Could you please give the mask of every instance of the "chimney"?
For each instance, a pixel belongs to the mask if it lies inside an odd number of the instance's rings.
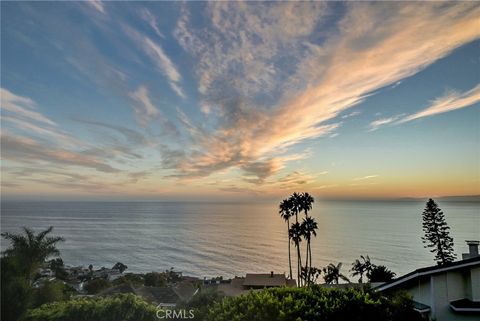
[[[476,240],[466,240],[466,242],[469,247],[469,253],[463,253],[462,255],[462,259],[467,259],[477,257],[479,256],[479,251],[478,246],[479,248],[480,241]]]
[[[270,277],[273,278],[274,274],[274,273],[275,272],[271,271]],[[477,250],[477,255],[478,253],[478,248]]]

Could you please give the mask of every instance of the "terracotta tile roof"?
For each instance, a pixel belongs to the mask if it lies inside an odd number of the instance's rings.
[[[249,287],[247,286],[257,287],[262,286],[266,287],[270,287],[287,286],[287,280],[284,274],[268,274],[246,274],[246,276],[243,285]]]

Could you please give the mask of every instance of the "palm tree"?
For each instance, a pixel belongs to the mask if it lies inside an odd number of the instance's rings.
[[[290,219],[293,215],[291,207],[292,207],[290,200],[286,199],[281,202],[279,206],[279,212],[281,217],[285,220],[287,224],[288,246],[289,271],[289,276],[291,280],[292,278],[292,273],[291,254],[291,240],[289,231],[290,227],[290,223],[289,221]]]
[[[359,283],[363,283],[363,275],[370,272],[373,266],[368,255],[365,258],[362,254],[360,257],[361,260],[356,259],[354,263],[352,263],[352,267],[350,271],[353,272],[351,276],[360,276],[359,281]]]
[[[295,246],[297,249],[297,274],[299,286],[302,283],[300,277],[301,279],[301,268],[302,266],[301,261],[300,244],[301,240],[302,232],[300,224],[299,225],[298,215],[300,211],[300,202],[301,196],[297,193],[295,192],[289,197],[288,202],[290,205],[290,211],[292,215],[295,215],[295,223],[299,226],[295,229],[298,237],[294,240],[293,238],[292,241],[294,242]]]
[[[306,217],[308,217],[308,210],[309,212],[312,208],[312,204],[314,203],[314,198],[308,193],[303,193],[299,195],[299,211],[304,211]]]
[[[304,236],[307,242],[306,249],[306,256],[305,267],[307,272],[307,282],[309,282],[310,274],[310,269],[312,265],[310,240],[313,233],[316,237],[316,233],[315,231],[318,227],[316,222],[312,221],[308,215],[308,212],[312,209],[312,205],[314,202],[314,198],[310,194],[305,192],[298,195],[298,208],[301,213],[302,210],[305,214],[305,218],[303,223],[302,221]]]
[[[51,256],[59,256],[59,251],[56,247],[56,243],[65,240],[61,237],[46,236],[53,231],[52,225],[49,228],[35,235],[34,230],[24,227],[23,230],[24,234],[2,233],[1,236],[10,241],[11,247],[5,250],[3,254],[7,257],[13,257],[17,259],[25,274],[28,280],[31,280],[33,274],[46,259]]]
[[[311,241],[311,239],[312,235],[316,237],[316,230],[318,229],[318,225],[316,221],[311,217],[307,216],[308,217],[304,218],[301,226],[302,228],[303,237],[304,237],[307,243],[306,248],[306,259],[305,266],[307,273],[307,282],[311,281],[310,280],[310,273],[312,265]]]
[[[289,200],[291,205],[291,209],[296,219],[296,223],[298,223],[298,215],[300,211],[301,197],[301,195],[295,192],[290,196]]]
[[[367,277],[368,277],[370,282],[386,282],[390,281],[395,277],[396,273],[393,272],[386,267],[382,265],[377,265],[379,266],[373,266],[371,270],[367,273]]]
[[[292,224],[290,229],[289,230],[289,236],[296,246],[297,250],[297,277],[299,285],[303,284],[302,283],[301,280],[301,266],[302,268],[300,249],[300,243],[302,240],[303,233],[301,225],[297,222],[293,224]]]
[[[322,269],[320,268],[312,267],[308,268],[308,269],[304,267],[302,270],[303,278],[307,280],[308,280],[308,284],[315,284],[322,272]]]
[[[324,278],[326,284],[333,284],[331,283],[337,284],[339,283],[339,279],[341,279],[347,282],[350,282],[348,278],[340,272],[342,266],[341,262],[336,265],[332,263],[331,263],[326,267],[323,268]]]

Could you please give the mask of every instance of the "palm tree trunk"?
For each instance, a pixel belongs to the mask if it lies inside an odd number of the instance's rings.
[[[309,277],[309,265],[308,267],[309,259],[309,240],[307,239],[306,253],[305,268],[307,272],[306,275],[306,282],[308,285]]]
[[[292,271],[291,254],[291,240],[289,232],[290,224],[289,225],[289,220],[287,220],[287,226],[288,244],[288,249],[289,267],[289,276],[291,280],[292,278]]]
[[[301,272],[301,268],[302,264],[301,261],[301,255],[300,251],[299,242],[296,242],[297,252],[297,269],[298,283],[300,287],[302,285]]]
[[[312,272],[310,272],[312,268],[312,259],[311,244],[310,239],[308,243],[309,253],[309,279],[310,281],[311,273]]]

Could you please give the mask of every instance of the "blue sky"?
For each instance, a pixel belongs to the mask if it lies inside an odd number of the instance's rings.
[[[480,194],[479,144],[480,58],[480,5],[476,3],[432,3],[250,2],[2,2],[1,86],[2,90],[2,196],[7,198],[90,199],[241,199],[278,197],[305,190],[321,197],[394,197]]]

